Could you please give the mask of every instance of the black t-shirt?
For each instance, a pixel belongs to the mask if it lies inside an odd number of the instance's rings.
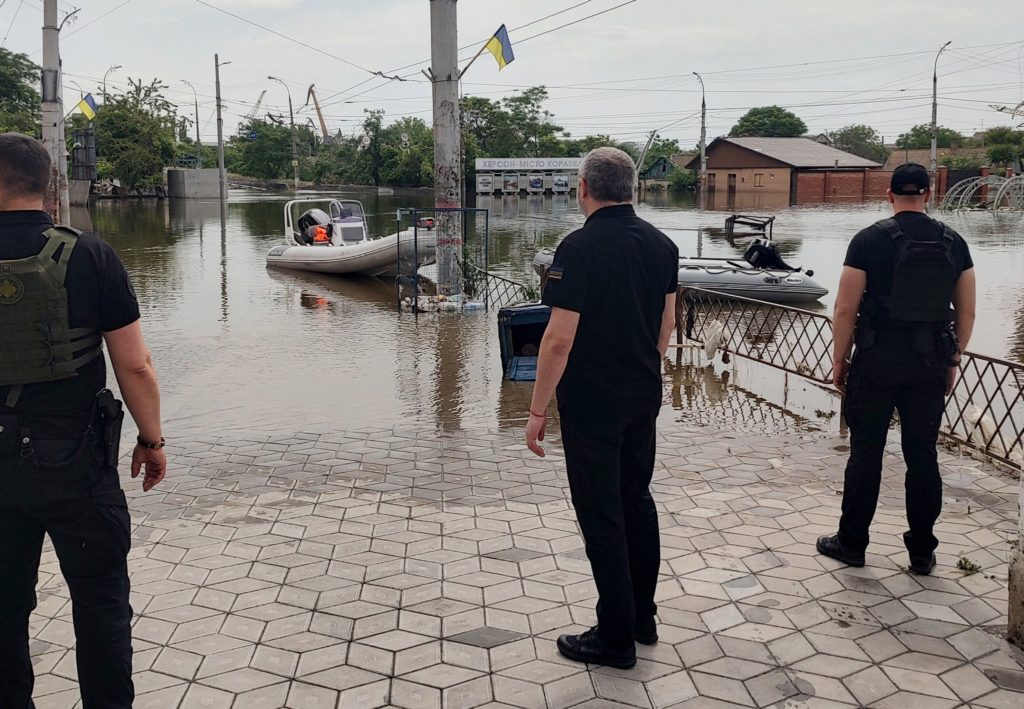
[[[105,332],[117,330],[138,320],[140,316],[137,300],[128,275],[119,257],[112,247],[95,236],[84,235],[79,238],[68,264],[65,286],[68,293],[69,323],[71,328],[90,327]],[[24,386],[15,409],[19,414],[30,415],[77,413],[91,406],[95,394],[106,386],[106,369],[103,357],[98,357],[79,370],[78,376],[64,380]],[[38,254],[47,241],[44,232],[54,225],[48,214],[37,211],[0,211],[0,260],[18,260]],[[0,385],[0,411],[3,411],[9,388]]]
[[[610,406],[620,413],[643,412],[659,408],[662,397],[661,357],[657,349],[666,295],[677,291],[679,248],[656,228],[637,217],[631,205],[617,205],[598,210],[589,217],[583,227],[567,236],[557,249],[548,277],[543,299],[544,304],[580,313],[579,325],[564,375],[558,387],[559,405],[582,415],[601,416]]]

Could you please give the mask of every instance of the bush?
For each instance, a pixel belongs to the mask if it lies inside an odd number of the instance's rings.
[[[689,191],[694,189],[698,183],[698,179],[696,171],[687,169],[677,168],[672,174],[669,181],[669,189],[672,191]]]
[[[998,144],[990,147],[987,152],[988,158],[993,166],[1010,166],[1016,163],[1020,155],[1020,149],[1017,145],[1011,144]]]
[[[950,155],[939,158],[939,164],[952,169],[972,169],[982,167],[983,159],[977,155]]]

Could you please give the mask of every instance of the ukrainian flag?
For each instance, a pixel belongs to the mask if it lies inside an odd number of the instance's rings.
[[[485,46],[485,48],[492,53],[499,65],[499,70],[503,68],[514,60],[514,56],[506,27],[503,23],[495,33]]]
[[[76,110],[80,110],[85,117],[89,120],[93,120],[96,116],[97,108],[95,101],[91,94],[87,94],[79,103],[76,107]]]

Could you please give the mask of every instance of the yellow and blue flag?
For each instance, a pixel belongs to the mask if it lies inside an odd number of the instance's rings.
[[[91,94],[87,94],[79,103],[76,107],[76,109],[81,111],[83,115],[85,115],[88,120],[92,120],[96,117],[97,107],[95,101]]]
[[[484,47],[493,54],[499,66],[499,70],[503,68],[514,60],[514,56],[506,27],[503,23]]]

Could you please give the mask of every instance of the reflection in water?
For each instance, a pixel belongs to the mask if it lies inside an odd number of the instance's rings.
[[[734,370],[726,369],[718,371],[711,364],[703,364],[693,350],[688,350],[673,363],[665,361],[666,385],[671,408],[674,413],[671,420],[691,425],[740,432],[770,435],[797,430],[810,431],[829,430],[837,419],[836,410],[832,407],[815,411],[813,420],[797,413],[789,403],[782,405],[775,401],[771,401],[733,382]]]
[[[283,238],[283,207],[289,196],[235,191],[222,219],[218,202],[168,200],[99,201],[74,218],[114,244],[133,277],[143,310],[144,328],[164,385],[164,402],[171,426],[271,421],[296,431],[302,424],[338,420],[340,427],[411,425],[481,427],[523,421],[529,403],[529,383],[502,383],[495,313],[410,315],[397,312],[395,284],[378,279],[337,277],[266,269],[265,252]],[[946,218],[971,244],[979,275],[979,319],[973,350],[1024,359],[1024,219],[995,218],[987,214],[957,214]],[[818,425],[814,405],[796,406],[793,379],[772,383],[734,361],[729,382],[700,369],[674,371],[667,381],[679,420],[703,421],[697,414],[743,425]],[[490,264],[493,271],[523,282],[537,283],[530,264],[537,249],[553,246],[584,221],[573,196],[477,196],[475,205],[490,212]],[[787,259],[815,269],[822,284],[835,289],[849,237],[863,226],[885,215],[885,204],[785,208],[779,214],[774,234]],[[662,194],[637,207],[642,216],[671,235],[684,254],[737,258],[746,246],[741,240],[729,241],[710,228],[721,227],[727,212],[694,210],[692,195]],[[431,206],[430,191],[400,191],[382,196],[371,190],[348,190],[340,196],[363,201],[374,237],[392,232],[398,207]],[[773,387],[772,402],[787,402],[788,414],[764,405],[736,387],[737,376],[750,391]],[[471,225],[474,235],[480,231],[482,216]],[[752,333],[758,342],[767,330]]]

